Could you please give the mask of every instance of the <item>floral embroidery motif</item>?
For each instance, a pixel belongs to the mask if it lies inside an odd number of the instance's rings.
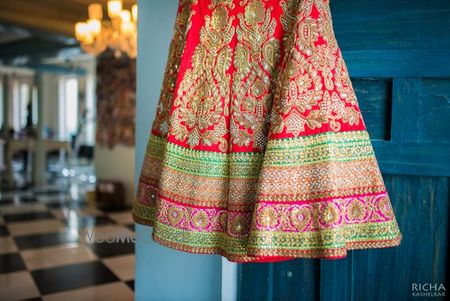
[[[205,211],[197,211],[193,217],[192,222],[193,220],[194,227],[199,230],[205,230],[209,224],[209,218]]]
[[[264,252],[256,247],[262,243],[269,249],[277,249],[279,243],[291,250],[300,257],[326,257],[343,256],[343,250],[338,246],[342,244],[351,244],[356,248],[364,248],[372,246],[363,244],[360,240],[368,235],[379,246],[393,246],[398,244],[401,237],[394,219],[385,218],[379,214],[381,210],[379,199],[386,199],[386,193],[381,193],[376,195],[361,197],[336,198],[328,200],[319,201],[309,204],[296,203],[290,204],[266,204],[262,201],[255,209],[255,222],[254,227],[250,227],[251,219],[248,212],[228,212],[224,209],[214,209],[208,208],[200,209],[173,203],[169,200],[161,199],[161,206],[156,219],[154,234],[157,241],[165,245],[176,247],[177,249],[202,253],[214,253],[216,249],[200,248],[203,244],[213,244],[217,232],[226,233],[232,240],[224,247],[229,257],[239,261],[251,261],[253,257],[246,255],[246,245],[251,250],[250,254],[268,255],[275,254],[271,252]],[[349,218],[348,213],[352,211],[361,212],[353,206],[359,202],[366,212],[357,219]],[[179,210],[185,212],[181,221],[177,221],[177,225],[172,227],[170,214]],[[315,252],[314,248],[318,240],[327,247]],[[313,251],[309,256],[302,251],[308,249]],[[278,254],[285,254],[282,247]],[[225,222],[227,215],[230,222]],[[186,237],[190,240],[183,242]]]
[[[279,221],[279,217],[277,211],[272,207],[269,206],[265,207],[259,211],[257,217],[258,223],[262,228],[273,229],[278,225]]]
[[[168,218],[168,220],[171,226],[177,226],[184,217],[183,211],[180,208],[176,207],[170,207],[167,214]]]
[[[302,231],[308,226],[311,221],[312,215],[309,207],[293,207],[293,208],[290,212],[290,219],[291,223],[296,230]]]
[[[350,131],[336,133],[332,132],[292,139],[270,140],[263,157],[259,152],[225,154],[214,152],[198,151],[180,147],[157,137],[152,136],[138,190],[138,202],[134,202],[133,213],[135,220],[155,225],[156,240],[166,245],[173,240],[179,249],[201,251],[190,246],[193,242],[181,243],[178,239],[182,234],[191,237],[206,233],[198,239],[204,242],[215,237],[216,233],[221,233],[235,240],[236,245],[231,244],[226,250],[228,257],[241,261],[251,260],[246,254],[246,244],[251,248],[259,244],[259,239],[277,240],[290,233],[292,243],[299,240],[294,234],[310,237],[313,246],[315,231],[335,229],[338,234],[349,225],[358,225],[361,230],[352,230],[355,235],[371,235],[372,240],[383,239],[377,245],[387,245],[385,237],[398,237],[398,230],[393,212],[376,164],[367,131]],[[156,167],[164,161],[164,171],[158,192],[152,185]],[[265,160],[259,180],[261,187],[257,191],[254,175],[260,173],[261,160]],[[146,201],[150,195],[161,195],[157,203]],[[243,194],[242,184],[253,189],[247,194]],[[234,190],[226,188],[232,183],[240,183]],[[201,252],[215,252],[210,247]],[[399,240],[393,238],[392,244],[397,244]],[[330,242],[338,239],[328,236]],[[332,256],[324,253],[316,253],[322,256]],[[177,236],[172,236],[176,228],[178,232]],[[339,191],[331,188],[339,186]],[[378,228],[374,233],[371,227]]]
[[[239,236],[243,237],[247,236],[250,231],[250,224],[251,220],[248,214],[245,215],[244,214],[233,216],[229,223],[229,227],[228,232],[230,235],[239,237]]]
[[[279,65],[281,44],[276,31],[277,22],[272,16],[273,7],[260,0],[247,0],[239,2],[244,8],[244,12],[237,15],[239,23],[233,26],[235,17],[228,12],[235,7],[233,1],[212,1],[209,6],[212,10],[211,16],[205,16],[205,22],[200,31],[200,42],[197,46],[192,58],[192,67],[186,71],[177,90],[174,104],[175,108],[170,117],[170,131],[175,138],[186,143],[190,147],[218,145],[220,150],[225,152],[234,145],[254,148],[259,151],[263,150],[267,141],[269,124],[272,123],[270,131],[275,134],[285,132],[297,137],[309,129],[313,130],[322,128],[326,123],[334,131],[341,131],[343,123],[353,126],[359,124],[362,118],[357,105],[357,101],[348,76],[332,70],[346,71],[346,67],[341,58],[341,54],[334,35],[328,3],[322,0],[309,0],[300,2],[295,0],[283,1],[279,3],[283,11],[282,18],[282,25],[288,36],[283,42],[286,51],[280,71],[274,67]],[[157,124],[161,132],[166,133],[168,126],[167,122],[161,119]],[[161,108],[167,107],[167,101],[161,101],[159,111],[164,112]],[[229,46],[233,39],[238,39],[234,50]],[[228,145],[228,140],[225,136],[230,131],[232,145]],[[227,122],[229,115],[230,98],[231,100],[231,121]],[[170,67],[169,74],[174,71]]]

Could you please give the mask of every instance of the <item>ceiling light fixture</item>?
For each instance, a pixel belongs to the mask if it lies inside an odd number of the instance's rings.
[[[116,57],[120,57],[123,53],[131,58],[135,58],[137,54],[137,24],[138,12],[136,4],[131,7],[131,10],[123,9],[123,5],[121,0],[110,0],[107,4],[108,19],[103,20],[103,9],[100,3],[90,4],[88,8],[89,19],[84,22],[77,22],[75,25],[75,35],[81,46],[84,51],[92,55],[96,56],[103,52],[109,48],[113,50]]]

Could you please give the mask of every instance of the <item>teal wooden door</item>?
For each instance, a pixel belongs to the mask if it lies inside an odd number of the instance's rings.
[[[439,294],[438,289],[441,283],[448,290],[446,270],[448,262],[448,224],[450,189],[450,0],[331,0],[335,33],[347,64],[365,121],[374,145],[375,151],[403,236],[401,246],[394,248],[350,251],[347,259],[337,260],[300,259],[271,264],[244,264],[239,266],[239,300],[413,300],[413,294],[424,294],[424,289]]]

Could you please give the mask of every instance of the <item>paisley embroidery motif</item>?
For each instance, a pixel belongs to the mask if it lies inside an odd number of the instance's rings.
[[[319,212],[318,217],[321,226],[325,227],[329,227],[333,225],[334,224],[338,223],[341,216],[339,207],[335,204],[331,202],[318,206],[318,210],[315,212]]]
[[[359,221],[363,220],[366,216],[367,212],[367,208],[363,202],[357,199],[353,199],[350,203],[347,208],[347,219],[350,221]]]

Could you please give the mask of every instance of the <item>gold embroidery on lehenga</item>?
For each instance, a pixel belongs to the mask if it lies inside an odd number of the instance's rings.
[[[242,215],[242,214],[236,216],[232,218],[228,224],[229,229],[227,231],[230,235],[235,236],[242,236],[240,237],[246,236],[250,232],[251,218],[247,215]]]
[[[336,89],[342,99],[348,103],[353,106],[359,106],[353,87],[345,61],[342,59],[337,61],[336,67],[335,78],[335,83]],[[339,56],[342,56],[341,52]]]
[[[273,229],[279,224],[279,215],[277,211],[273,208],[269,206],[267,206],[260,210],[259,214],[257,216],[257,220],[259,225],[264,228]]]
[[[191,0],[181,0],[180,5],[180,10],[177,16],[174,28],[174,32],[169,49],[167,65],[165,71],[162,87],[161,89],[159,102],[156,108],[156,115],[151,129],[160,133],[162,137],[166,137],[168,132],[169,113],[171,108],[175,85],[177,78],[178,70],[184,46],[185,37],[191,23],[190,18],[191,9],[190,11]]]
[[[178,207],[173,206],[168,209],[168,213],[167,214],[169,223],[173,226],[177,226],[185,217],[185,215],[183,211]]]
[[[299,208],[297,207],[293,207],[295,208],[291,210],[290,215],[290,221],[293,226],[299,231],[303,231],[310,222],[312,217],[311,212],[309,207],[303,207]]]
[[[201,143],[208,146],[219,144],[220,151],[227,151],[228,143],[224,137],[227,132],[225,117],[229,115],[228,109],[229,105],[229,89],[230,75],[225,72],[231,67],[232,50],[229,44],[234,36],[234,27],[232,26],[233,16],[229,17],[227,7],[219,6],[213,10],[212,16],[205,16],[205,24],[200,33],[200,41],[194,52],[192,59],[192,67],[186,71],[178,89],[174,104],[176,108],[171,117],[171,134],[181,141],[187,140],[187,144],[192,148]]]
[[[318,216],[317,216],[322,227],[329,227],[334,224],[339,222],[340,216],[341,218],[340,214],[339,209],[335,203],[329,202],[330,203],[323,204],[319,206],[319,210],[315,210]]]
[[[200,33],[200,43],[182,58],[187,68],[184,74],[167,71],[163,91],[174,94],[175,76],[181,76],[176,95],[165,94],[154,125],[140,177],[137,198],[133,205],[133,217],[136,222],[154,226],[152,238],[163,245],[181,250],[198,253],[218,253],[233,261],[247,262],[257,260],[256,256],[280,256],[318,258],[322,257],[337,258],[344,257],[350,249],[397,246],[402,238],[366,129],[339,131],[344,123],[357,124],[360,119],[356,100],[342,55],[334,39],[328,7],[328,0],[206,0],[200,5],[198,0],[180,0],[191,9],[179,11],[180,32],[176,31],[168,65],[178,68],[184,36],[194,21],[194,40]],[[259,152],[247,146],[261,147],[258,136],[269,115],[271,123],[271,131],[282,135],[269,140],[264,152]],[[312,129],[321,127],[327,122],[335,132],[325,129],[322,133],[293,138],[286,134],[300,135],[308,127]],[[196,150],[173,142],[174,137],[191,146],[218,145],[225,154],[210,149]],[[230,144],[246,146],[243,151],[233,151],[228,145],[226,127],[231,129]],[[163,123],[171,107],[173,112],[169,125]],[[165,129],[175,136],[168,139],[160,134]]]
[[[353,199],[350,203],[347,208],[347,218],[351,221],[356,221],[356,222],[364,219],[367,213],[367,209],[364,203],[357,199]]]
[[[292,12],[296,11],[300,1],[284,0],[279,2],[283,12],[280,18],[280,22],[284,28],[285,32],[290,32],[294,23],[296,19],[295,14]]]
[[[225,5],[232,9],[235,7],[234,0],[211,0],[211,2],[208,6],[209,9],[213,9],[218,6],[221,5]]]
[[[290,133],[297,137],[308,128],[313,129],[319,128],[328,123],[334,132],[341,131],[342,124],[356,125],[360,122],[361,114],[357,107],[357,101],[349,77],[333,32],[332,21],[328,3],[323,0],[281,1],[280,5],[283,11],[282,24],[289,37],[284,42],[286,64],[278,76],[275,68],[280,56],[280,41],[274,37],[276,22],[271,16],[273,7],[265,7],[264,1],[248,0],[241,0],[240,5],[245,7],[245,12],[238,15],[239,21],[237,26],[233,25],[234,16],[230,17],[228,9],[232,7],[233,1],[221,1],[217,0],[210,3],[213,8],[212,17],[205,16],[205,23],[200,33],[200,44],[196,47],[192,60],[192,67],[186,71],[178,90],[174,103],[175,109],[171,117],[171,134],[181,141],[185,141],[192,148],[201,144],[207,146],[218,145],[220,150],[225,152],[229,147],[224,135],[228,133],[227,122],[230,97],[230,80],[233,75],[230,129],[232,143],[238,146],[248,146],[252,144],[256,149],[263,150],[267,141],[267,132],[270,118],[272,133]],[[163,120],[157,124],[161,132],[165,133],[168,129],[167,122]],[[236,32],[237,44],[234,52],[229,44],[233,39]],[[233,60],[235,68],[232,75],[228,72]],[[161,103],[159,110],[163,112],[163,106],[167,101]],[[313,17],[314,8],[318,10],[318,15]],[[166,85],[173,86],[174,81]],[[275,90],[275,96],[269,91]],[[172,67],[168,72],[174,72]]]
[[[272,116],[272,133],[281,133],[285,130],[297,137],[305,131],[307,126],[311,129],[319,128],[328,123],[333,131],[337,132],[341,130],[342,124],[357,125],[360,121],[362,113],[356,108],[357,102],[356,97],[352,88],[342,56],[333,32],[332,19],[328,2],[323,0],[306,0],[301,3],[295,18],[298,21],[290,33],[291,37],[286,42],[286,54],[284,61],[288,62],[278,78],[277,87],[274,98],[274,116]],[[283,24],[287,24],[290,19],[288,11],[289,4],[283,1],[281,5],[286,16]],[[314,7],[318,12],[318,17],[313,17]]]
[[[202,210],[200,210],[193,216],[192,221],[192,222],[197,229],[202,230],[206,229],[209,224],[209,220],[208,216],[206,212]]]
[[[268,122],[266,121],[268,112],[272,103],[271,80],[279,55],[279,41],[273,37],[277,22],[271,17],[272,7],[265,8],[261,1],[250,1],[246,7],[244,13],[238,16],[240,22],[236,29],[238,44],[237,42],[234,60],[236,71],[233,77],[233,93],[231,130],[232,142],[239,146],[248,146],[253,142],[254,147],[260,150],[264,149],[267,139]]]

